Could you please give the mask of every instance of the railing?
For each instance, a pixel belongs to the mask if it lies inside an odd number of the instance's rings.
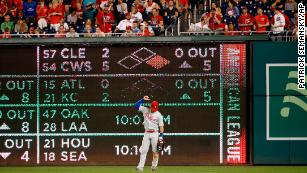
[[[196,34],[201,35],[199,34],[206,35],[229,35],[227,34],[232,35],[233,33],[233,36],[242,35],[251,35],[256,34],[269,35],[273,33],[272,31],[266,31],[261,33],[257,33],[257,31],[213,31],[210,30],[206,31],[190,31],[180,32],[180,35],[187,35],[191,36]],[[285,31],[286,34],[289,31]]]
[[[256,31],[192,31],[180,32],[179,35],[182,36],[209,36],[215,35],[234,36],[244,36],[267,35],[270,39],[272,41],[284,41],[288,42],[297,41],[297,36],[295,36],[291,35],[292,32],[287,30],[277,35],[275,35],[274,36],[273,31],[268,31],[261,33],[260,33]],[[307,38],[307,35],[306,36]]]
[[[178,20],[177,29],[175,25],[167,27],[163,36],[176,36],[175,32],[178,32],[178,35],[182,37],[188,36],[189,37],[209,36],[213,37],[217,35],[228,37],[241,36],[241,38],[245,36],[249,36],[266,35],[272,41],[284,41],[288,42],[297,41],[297,37],[290,34],[291,33],[290,31],[286,31],[283,33],[279,35],[273,35],[273,31],[268,31],[260,34],[255,31],[227,31],[229,32],[221,31],[193,31],[181,32],[180,29],[179,24],[180,26],[180,20]],[[10,34],[8,35],[4,34],[0,34],[0,38],[7,39],[5,40],[17,38],[22,39],[31,39],[35,38],[39,39],[58,38],[56,39],[67,38],[65,34],[61,35],[57,34]],[[103,34],[92,33],[90,37],[95,38],[100,38],[104,37],[105,38],[110,37],[108,38],[125,37],[143,37],[142,34],[136,33],[101,33]],[[80,38],[81,37],[87,38],[90,35],[86,33],[78,33]],[[9,38],[6,37],[9,36]]]

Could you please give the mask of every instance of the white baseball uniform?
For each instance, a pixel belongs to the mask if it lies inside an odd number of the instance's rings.
[[[145,131],[144,136],[142,141],[142,145],[140,149],[140,161],[137,167],[137,168],[142,169],[143,169],[146,161],[147,152],[148,152],[150,144],[151,142],[152,150],[153,152],[157,152],[157,146],[159,135],[159,127],[164,125],[163,121],[163,117],[159,111],[158,111],[151,113],[150,108],[145,107],[140,105],[139,110],[139,111],[143,113],[144,121],[143,123]],[[157,167],[158,164],[158,160],[153,160],[152,163],[152,167]]]

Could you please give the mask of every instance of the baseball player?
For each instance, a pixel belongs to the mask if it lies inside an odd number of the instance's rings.
[[[151,169],[152,171],[156,171],[157,170],[158,160],[159,159],[158,142],[163,144],[163,136],[164,128],[163,117],[159,111],[158,110],[159,103],[157,101],[153,101],[151,104],[150,108],[142,106],[143,103],[150,100],[148,96],[144,96],[143,99],[142,99],[135,103],[135,108],[139,111],[143,113],[144,120],[143,124],[144,124],[145,131],[144,136],[142,141],[142,145],[140,149],[140,160],[136,170],[139,172],[142,172],[145,164],[147,153],[149,149],[150,144],[151,144],[153,153],[153,157]]]

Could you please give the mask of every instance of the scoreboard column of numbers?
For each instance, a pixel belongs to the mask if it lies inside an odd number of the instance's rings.
[[[0,73],[0,165],[75,165],[136,165],[139,158],[139,151],[144,130],[142,114],[133,107],[135,102],[148,94],[152,100],[158,100],[160,104],[160,111],[164,117],[166,145],[160,160],[161,164],[174,165],[187,164],[191,165],[233,163],[245,163],[246,150],[245,131],[246,124],[245,99],[245,44],[211,44],[203,43],[199,44],[159,44],[143,45],[139,44],[121,45],[77,45],[1,48]]]

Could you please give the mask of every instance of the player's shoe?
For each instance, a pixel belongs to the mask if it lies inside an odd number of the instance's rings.
[[[156,166],[152,166],[151,169],[151,171],[155,172],[156,170],[157,172],[158,167]]]
[[[136,172],[143,172],[143,169],[141,168],[136,168]]]

